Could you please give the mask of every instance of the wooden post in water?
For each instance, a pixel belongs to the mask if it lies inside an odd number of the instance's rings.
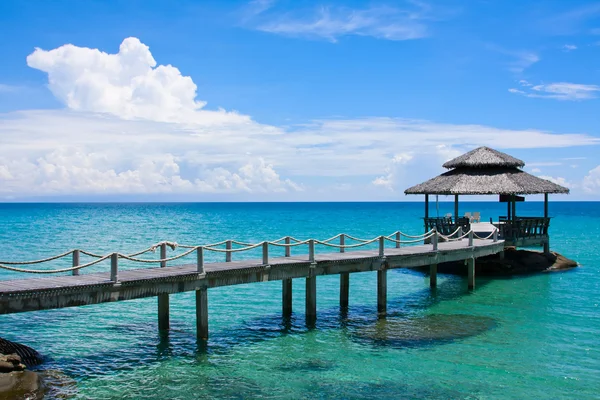
[[[80,264],[80,251],[78,250],[74,250],[72,256],[73,257],[72,262],[72,266],[75,267],[79,266]],[[72,271],[72,275],[75,276],[79,275],[79,269],[75,269]]]
[[[208,291],[206,287],[196,290],[196,317],[197,337],[198,341],[208,339],[208,300],[207,293]]]
[[[159,293],[158,296],[158,327],[160,331],[169,330],[169,294],[165,293]],[[161,243],[160,248],[160,259],[167,259],[167,254],[166,243]],[[160,265],[161,269],[166,267],[166,261],[161,261]]]
[[[377,309],[379,317],[384,317],[386,313],[387,309],[387,271],[385,263],[383,263],[380,268],[377,272]]]
[[[282,313],[284,317],[290,317],[292,314],[292,306],[293,292],[292,279],[282,279]]]
[[[306,300],[305,304],[306,322],[307,326],[312,327],[315,325],[317,316],[316,315],[316,305],[317,301],[316,296],[316,277],[311,271],[310,275],[306,279]]]
[[[340,275],[340,307],[345,310],[349,304],[349,278],[350,274],[347,272],[341,272]],[[340,246],[345,246],[345,234],[340,234]],[[344,247],[340,247],[340,253],[344,253],[345,251]]]
[[[475,260],[472,256],[472,258],[467,259],[468,273],[468,287],[470,290],[474,289],[475,285]]]
[[[438,265],[436,264],[431,264],[430,267],[430,286],[431,288],[435,288],[437,285],[437,269]]]

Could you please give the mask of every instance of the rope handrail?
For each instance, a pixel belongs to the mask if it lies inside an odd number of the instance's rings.
[[[95,260],[89,263],[67,268],[60,269],[54,270],[32,270],[13,267],[6,265],[0,264],[0,268],[16,272],[33,273],[42,274],[59,273],[72,271],[77,270],[88,267],[110,258],[113,254],[109,254],[101,258]]]
[[[472,229],[458,237],[451,237],[461,230],[460,227],[448,235],[444,235],[433,229],[421,235],[407,235],[399,230],[387,236],[378,236],[372,239],[364,239],[341,233],[324,240],[311,239],[303,240],[288,236],[272,241],[263,241],[255,244],[234,240],[226,240],[205,245],[185,245],[167,241],[161,241],[143,250],[130,254],[112,253],[105,255],[97,254],[83,250],[71,250],[55,256],[42,259],[29,261],[11,262],[0,261],[0,268],[16,272],[48,274],[75,271],[94,265],[115,255],[119,258],[140,263],[161,263],[164,267],[166,262],[173,261],[184,257],[195,251],[208,251],[228,254],[252,250],[264,246],[273,246],[286,248],[286,256],[289,256],[289,248],[309,244],[326,246],[342,250],[356,248],[368,245],[379,240],[387,241],[398,244],[407,244],[419,242],[436,236],[447,241],[453,241],[460,240],[470,235],[478,239],[485,240],[497,234],[498,228],[494,229],[487,237],[481,237],[474,233]],[[51,270],[33,270],[15,267],[19,265],[26,265],[39,264],[63,258],[73,253],[74,261],[77,252],[97,259],[88,263],[66,268]],[[145,259],[136,257],[149,252],[155,252],[157,248],[162,248],[167,245],[173,250],[180,248],[187,250],[175,256],[158,259]],[[346,244],[340,239],[340,244],[330,243],[334,240],[343,238],[359,242],[354,244]],[[393,236],[412,238],[414,240],[395,240]],[[235,244],[244,247],[236,248],[231,248],[230,244]],[[227,248],[217,248],[227,243]],[[167,255],[161,251],[161,256]],[[231,261],[230,255],[227,261]]]
[[[475,233],[473,231],[473,236],[478,239],[482,240],[486,240],[492,237],[494,234],[498,229],[499,228],[495,228],[489,235],[485,237],[481,237]]]
[[[420,242],[424,240],[428,239],[434,236],[436,232],[430,231],[431,233],[418,239],[410,240],[411,241],[395,240],[388,236],[389,237],[384,237],[384,239],[390,242],[400,244],[407,244]],[[438,232],[438,236],[440,235]]]

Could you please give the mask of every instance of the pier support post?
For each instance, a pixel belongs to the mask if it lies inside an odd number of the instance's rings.
[[[384,317],[387,311],[387,270],[383,264],[381,268],[377,272],[377,309],[379,317]]]
[[[208,338],[208,303],[207,288],[203,288],[196,291],[196,319],[197,337],[198,341],[204,340],[205,342]]]
[[[287,279],[282,279],[282,313],[284,317],[290,317],[292,314],[292,301],[293,297],[292,296],[293,290],[292,279],[291,278]]]
[[[468,287],[470,290],[474,289],[475,285],[475,260],[474,258],[470,258],[465,261],[467,261],[468,271]]]
[[[317,301],[316,296],[316,276],[313,275],[306,278],[306,297],[305,306],[306,322],[307,326],[312,327],[316,324],[316,305]]]
[[[431,288],[435,288],[437,285],[437,269],[438,265],[436,264],[431,264],[430,267],[430,286]]]
[[[165,293],[160,293],[162,294],[158,294],[158,327],[160,331],[168,330],[170,325],[169,316],[169,295]],[[160,259],[166,259],[167,255],[166,244],[163,242],[160,246]],[[160,268],[166,268],[166,262],[164,261],[160,263]]]
[[[343,308],[347,308],[349,304],[349,284],[350,274],[346,272],[347,273],[341,273],[340,276],[340,307]]]

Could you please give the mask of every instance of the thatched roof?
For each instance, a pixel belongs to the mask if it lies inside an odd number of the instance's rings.
[[[510,167],[524,167],[525,163],[522,161],[505,153],[483,146],[485,147],[480,147],[466,153],[443,164],[443,167],[450,169],[463,167],[470,168]]]
[[[532,175],[518,168],[524,166],[524,162],[504,153],[485,147],[480,147],[450,161],[444,164],[444,167],[453,169],[434,178],[405,190],[405,194],[437,194],[446,195],[461,194],[474,195],[497,194],[518,195],[552,193],[569,193],[569,189],[544,179]]]
[[[447,172],[425,182],[407,189],[405,194],[438,194],[442,195],[465,194],[473,195],[494,194],[522,195],[527,194],[554,193],[569,193],[569,189],[544,179],[539,178],[516,168],[506,168],[474,169],[459,168]]]

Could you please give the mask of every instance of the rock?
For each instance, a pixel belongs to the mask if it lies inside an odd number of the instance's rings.
[[[40,364],[43,362],[43,358],[38,352],[31,348],[27,346],[1,338],[0,339],[0,353],[5,355],[10,354],[16,354],[21,358],[21,362],[28,366],[35,366]]]
[[[24,371],[20,372],[13,372],[4,374],[0,374],[0,400],[7,400],[28,399],[32,400],[37,399],[42,399],[44,395],[44,387],[37,373],[29,371]]]
[[[535,273],[561,271],[573,268],[579,266],[576,262],[554,252],[547,254],[537,251],[523,250],[519,250],[513,247],[506,247],[504,253],[503,259],[497,254],[479,258],[476,261],[476,275],[485,276],[506,276],[530,274]],[[462,275],[467,275],[467,269],[463,262],[451,262],[438,264],[438,272]]]
[[[15,366],[12,363],[4,361],[0,361],[0,373],[7,373],[12,372],[15,370]]]

